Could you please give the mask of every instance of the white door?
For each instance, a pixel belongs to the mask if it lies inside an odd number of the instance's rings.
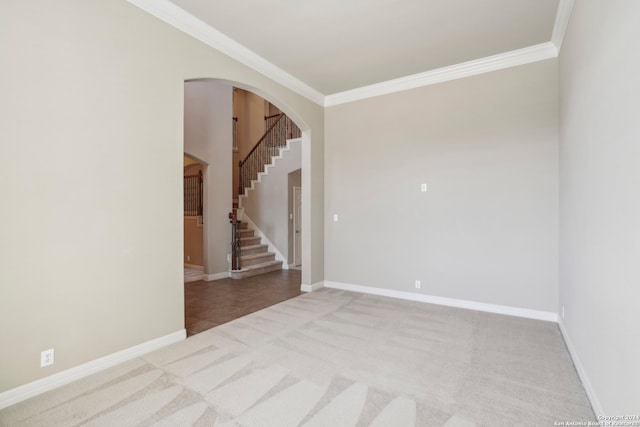
[[[293,219],[294,241],[294,266],[301,266],[301,222],[301,187],[294,187],[293,190],[294,217]]]

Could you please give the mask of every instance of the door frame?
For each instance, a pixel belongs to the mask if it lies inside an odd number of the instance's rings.
[[[296,268],[302,265],[302,256],[301,252],[302,246],[302,187],[298,186],[294,186],[293,189],[293,257],[293,264]]]

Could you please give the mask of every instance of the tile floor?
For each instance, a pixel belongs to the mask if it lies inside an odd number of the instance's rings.
[[[195,334],[286,300],[300,295],[301,271],[292,269],[277,271],[245,279],[233,279],[227,278],[214,281],[197,281],[184,284],[185,296],[185,325],[188,337]]]

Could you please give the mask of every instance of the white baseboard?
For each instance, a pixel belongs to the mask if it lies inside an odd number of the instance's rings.
[[[557,322],[557,313],[527,309],[523,308],[491,304],[472,301],[448,298],[415,293],[358,285],[329,281],[324,281],[324,287],[351,291],[402,299],[454,307],[473,310],[514,316],[546,321]]]
[[[301,284],[301,292],[311,292],[316,291],[324,287],[324,283],[325,282],[321,281],[313,284]]]
[[[559,319],[558,324],[568,350],[579,377],[582,383],[593,410],[598,418],[606,415],[590,381],[573,344],[567,332],[561,319]]]
[[[196,269],[197,270],[204,271],[204,267],[199,265],[184,263],[184,268]]]
[[[208,281],[212,281],[230,277],[230,271],[226,271],[224,272],[209,274],[204,274],[204,276],[203,280]]]
[[[106,369],[171,344],[184,340],[186,337],[186,330],[184,329],[143,343],[63,371],[9,390],[0,393],[0,410],[30,398]]]

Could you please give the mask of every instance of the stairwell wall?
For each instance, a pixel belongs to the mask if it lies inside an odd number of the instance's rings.
[[[242,197],[242,206],[247,214],[256,225],[284,256],[285,260],[289,259],[289,173],[301,168],[301,143],[300,139],[290,140],[289,149],[281,151],[282,157],[275,160],[274,166],[268,168],[268,173],[262,176],[260,183],[255,183],[255,190],[248,190],[246,197]]]
[[[327,108],[325,117],[326,139],[326,199],[325,280],[329,281],[555,313],[557,309],[558,277],[558,127],[557,60],[541,62]],[[422,282],[421,290],[414,287],[415,279]],[[427,183],[427,192],[421,192],[421,183]]]
[[[227,253],[230,253],[231,231],[227,215],[232,208],[232,87],[223,83],[212,81],[193,81],[185,83],[184,94],[184,152],[196,157],[207,164],[203,177],[205,194],[203,195],[204,213],[204,226],[203,241],[205,274],[221,275],[228,271]]]

